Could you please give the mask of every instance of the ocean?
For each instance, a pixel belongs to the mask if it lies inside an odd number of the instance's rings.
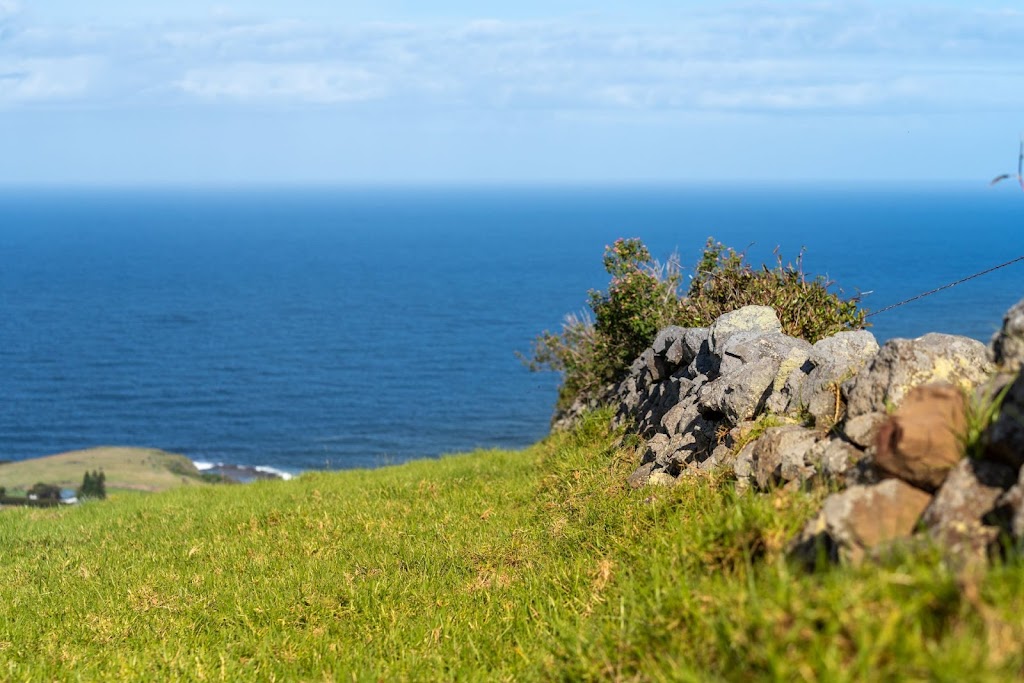
[[[752,262],[773,262],[775,247],[790,261],[805,247],[804,270],[826,275],[874,311],[1024,254],[1024,195],[1007,189],[952,185],[924,187],[734,186],[535,188],[8,189],[0,191],[0,459],[16,460],[99,445],[149,446],[185,454],[197,462],[269,467],[286,472],[377,466],[477,448],[526,446],[546,434],[558,377],[529,372],[517,358],[539,331],[558,328],[564,314],[585,309],[588,290],[608,285],[601,263],[604,246],[618,237],[640,237],[662,259],[677,249],[684,265],[694,264],[708,235],[746,252]],[[870,319],[879,341],[937,331],[989,340],[1007,308],[1024,297],[1024,262],[1020,262]]]

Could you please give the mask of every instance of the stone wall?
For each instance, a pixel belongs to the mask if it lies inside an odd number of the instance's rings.
[[[1024,537],[1024,388],[1024,300],[1007,313],[1002,329],[989,346],[965,337],[933,333],[914,339],[893,339],[880,347],[870,331],[843,332],[814,343],[784,335],[774,310],[752,305],[724,315],[707,328],[665,328],[633,364],[626,379],[605,391],[604,400],[617,406],[615,421],[639,433],[646,441],[640,465],[628,480],[632,486],[671,485],[681,478],[723,468],[733,474],[739,487],[763,490],[828,483],[840,490],[827,499],[821,513],[793,543],[793,553],[807,557],[857,558],[919,529],[957,551],[959,557],[977,557]],[[985,429],[982,413],[1002,400],[997,420]],[[964,458],[969,433],[984,428],[971,439],[976,458]]]

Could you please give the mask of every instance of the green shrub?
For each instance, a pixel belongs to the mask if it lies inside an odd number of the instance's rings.
[[[633,360],[652,343],[659,329],[672,324],[688,327],[707,327],[722,314],[749,305],[766,305],[776,309],[785,333],[813,342],[841,331],[865,327],[866,312],[858,308],[856,299],[845,300],[831,290],[833,283],[820,276],[808,279],[802,271],[802,250],[795,264],[785,264],[776,249],[777,266],[754,268],[744,260],[744,255],[709,238],[697,264],[686,297],[678,296],[683,273],[675,254],[664,265],[653,258],[641,239],[620,239],[605,248],[604,266],[611,279],[607,292],[591,291],[588,299],[593,318],[588,313],[568,315],[559,333],[546,331],[535,339],[527,365],[533,370],[552,370],[562,373],[556,410],[565,410],[578,399],[599,400],[602,388],[624,376]]]
[[[746,262],[742,254],[709,238],[696,268],[687,297],[682,303],[683,312],[676,323],[685,326],[707,326],[722,314],[749,305],[763,305],[772,307],[778,315],[785,334],[805,339],[812,343],[841,331],[864,328],[866,311],[858,308],[857,299],[844,299],[831,289],[834,283],[819,275],[808,280],[802,269],[803,249],[797,257],[795,264],[784,264],[778,249],[774,251],[777,263],[772,269],[765,265],[756,269]]]
[[[677,292],[681,274],[676,257],[664,265],[654,259],[640,239],[620,239],[605,248],[604,263],[606,272],[612,276],[607,292],[589,291],[589,304],[595,318],[585,313],[568,315],[560,333],[545,332],[535,339],[531,357],[525,360],[532,370],[554,370],[562,373],[563,380],[559,390],[558,409],[568,408],[578,396],[595,396],[607,383],[615,381],[653,339],[659,329],[679,318],[681,301]]]

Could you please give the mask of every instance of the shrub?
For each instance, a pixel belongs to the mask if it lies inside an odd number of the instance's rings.
[[[858,308],[856,298],[845,300],[830,289],[835,284],[820,276],[808,279],[802,271],[803,250],[797,257],[796,265],[785,263],[776,249],[776,266],[755,268],[745,261],[744,255],[709,238],[696,266],[685,298],[678,295],[683,273],[675,254],[664,265],[653,258],[641,239],[620,239],[605,248],[604,266],[611,279],[607,292],[591,290],[588,301],[594,317],[586,313],[568,315],[559,333],[546,331],[535,339],[530,357],[525,359],[530,370],[552,370],[563,373],[556,408],[560,412],[570,407],[577,399],[596,400],[604,387],[624,376],[633,360],[651,343],[659,330],[672,324],[688,327],[706,327],[722,314],[747,305],[766,305],[776,309],[785,333],[813,342],[841,331],[865,327],[866,312]]]
[[[526,361],[531,370],[554,370],[562,373],[564,379],[559,389],[558,410],[568,408],[579,396],[595,396],[604,386],[618,378],[631,362],[653,339],[660,328],[673,322],[679,316],[681,300],[676,292],[682,276],[675,257],[664,265],[653,259],[645,245],[638,239],[620,239],[605,248],[604,268],[612,278],[607,292],[589,291],[589,304],[595,319],[586,313],[567,316],[560,333],[543,332],[533,343],[532,354]]]
[[[749,305],[771,306],[778,315],[785,334],[805,339],[812,343],[841,331],[864,328],[867,311],[858,308],[857,298],[845,299],[830,289],[836,284],[819,275],[808,280],[802,269],[803,249],[793,263],[784,264],[778,249],[774,252],[777,263],[772,269],[765,265],[756,269],[746,262],[743,255],[709,238],[694,274],[687,297],[682,303],[683,312],[676,323],[685,326],[707,326],[722,314]]]

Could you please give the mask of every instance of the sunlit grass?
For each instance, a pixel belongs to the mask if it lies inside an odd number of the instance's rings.
[[[600,415],[575,434],[558,436],[523,452],[484,452],[378,470],[306,475],[290,482],[261,482],[241,487],[193,488],[53,510],[4,509],[0,515],[0,679],[374,680],[750,680],[1004,680],[1022,673],[1024,574],[1015,564],[999,567],[977,582],[952,575],[935,552],[924,548],[878,565],[808,574],[784,562],[784,544],[814,511],[821,493],[736,494],[731,481],[715,477],[689,480],[673,488],[630,490],[623,484],[636,455],[614,447]]]

